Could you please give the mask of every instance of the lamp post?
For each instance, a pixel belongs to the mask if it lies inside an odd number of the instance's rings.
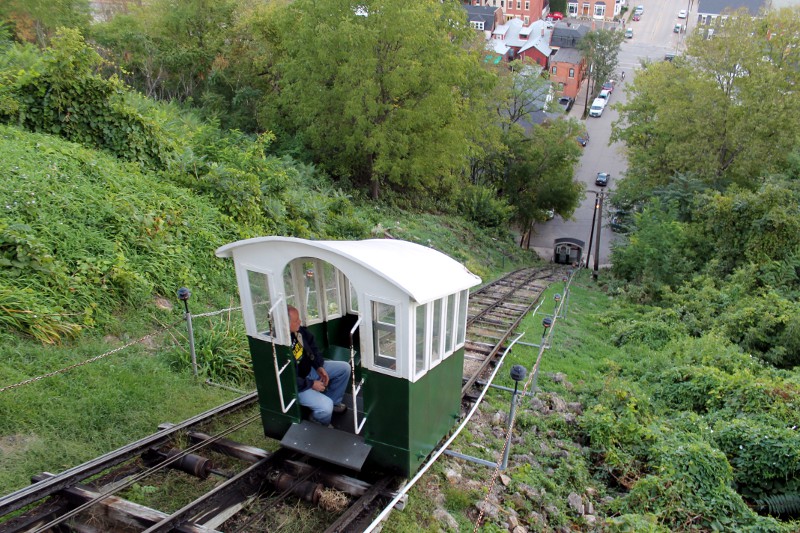
[[[187,287],[178,288],[177,295],[179,300],[183,301],[185,310],[185,317],[187,324],[190,351],[193,375],[197,378],[198,374],[196,356],[193,332],[192,317],[188,305],[188,301],[191,295],[191,291]]]

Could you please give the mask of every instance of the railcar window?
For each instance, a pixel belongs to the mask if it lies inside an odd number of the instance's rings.
[[[325,294],[326,318],[329,319],[341,316],[341,294],[338,271],[334,266],[327,262],[323,264],[323,285]]]
[[[457,338],[456,342],[457,346],[463,345],[465,341],[465,337],[468,300],[469,290],[463,290],[459,296],[459,310],[457,320]]]
[[[268,276],[263,273],[248,270],[247,273],[252,306],[256,327],[256,331],[268,336],[272,336],[271,324],[271,320],[269,316],[269,310],[271,307],[271,302],[269,294]]]
[[[357,314],[359,311],[357,294],[352,284],[348,280],[349,294],[349,310]]]
[[[396,312],[395,306],[379,302],[372,302],[373,328],[373,335],[375,354],[375,366],[395,370],[397,359]]]
[[[446,334],[445,338],[446,342],[446,353],[449,354],[454,351],[455,339],[455,328],[456,306],[456,294],[452,294],[447,297],[446,316]]]
[[[427,317],[428,304],[416,306],[416,323],[415,332],[416,338],[415,347],[416,351],[415,356],[415,374],[419,374],[425,370],[426,353],[428,324]]]
[[[442,353],[442,322],[443,300],[439,299],[434,302],[433,311],[432,336],[431,343],[431,366],[433,366],[440,361]]]
[[[291,306],[297,308],[298,306],[295,296],[295,292],[293,283],[291,263],[284,270],[283,278],[285,297],[286,302],[287,306]]]
[[[321,317],[320,310],[318,283],[319,274],[315,262],[311,261],[304,261],[302,264],[303,276],[304,280],[303,285],[306,316],[308,323],[319,321]]]

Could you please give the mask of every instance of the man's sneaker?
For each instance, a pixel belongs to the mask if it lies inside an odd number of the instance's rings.
[[[346,404],[342,403],[341,403],[334,405],[333,410],[334,413],[341,413],[346,412],[347,408]]]

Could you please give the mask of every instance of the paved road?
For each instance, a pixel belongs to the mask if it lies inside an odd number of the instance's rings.
[[[531,245],[541,257],[548,260],[552,259],[554,238],[570,237],[588,241],[595,204],[596,195],[602,188],[595,186],[594,181],[597,172],[608,172],[612,176],[606,192],[613,194],[615,183],[627,170],[627,161],[623,143],[609,144],[612,123],[618,119],[618,113],[612,105],[626,100],[625,87],[634,78],[643,58],[655,61],[663,60],[665,54],[683,50],[686,33],[673,33],[675,23],[689,24],[689,32],[695,26],[696,4],[691,0],[668,0],[664,2],[653,0],[633,0],[631,9],[638,4],[644,5],[644,14],[639,22],[628,22],[626,26],[634,29],[634,36],[623,43],[620,51],[618,72],[625,71],[626,79],[618,83],[610,100],[610,105],[599,118],[588,118],[585,123],[591,139],[583,153],[575,172],[575,178],[586,184],[587,196],[568,221],[556,216],[553,220],[536,225]],[[609,264],[611,244],[617,237],[608,226],[609,218],[607,204],[603,207],[604,223],[600,233],[599,265]],[[579,120],[583,113],[586,91],[585,83],[569,115]],[[678,10],[692,8],[687,19],[677,19]],[[595,244],[593,239],[589,266],[593,265]]]

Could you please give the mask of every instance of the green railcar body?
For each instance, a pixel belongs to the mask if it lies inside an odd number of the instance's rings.
[[[460,393],[462,381],[464,349],[460,348],[415,382],[363,369],[357,364],[361,357],[356,353],[356,381],[364,377],[363,398],[364,413],[359,415],[368,417],[363,432],[365,442],[373,447],[364,468],[397,473],[404,476],[412,475],[453,426],[460,416]],[[272,343],[250,337],[249,341],[259,399],[260,412],[266,437],[281,439],[292,424],[302,422],[303,414],[296,401],[284,414],[277,386]],[[326,339],[319,346],[329,359],[349,360],[350,348],[330,344],[328,332],[335,332],[342,324],[318,324],[311,328],[317,339]],[[284,404],[288,404],[297,394],[294,369],[288,369],[281,376]],[[274,345],[280,369],[287,361],[293,366],[289,350],[286,346]],[[352,317],[344,317],[343,323],[351,321]]]

